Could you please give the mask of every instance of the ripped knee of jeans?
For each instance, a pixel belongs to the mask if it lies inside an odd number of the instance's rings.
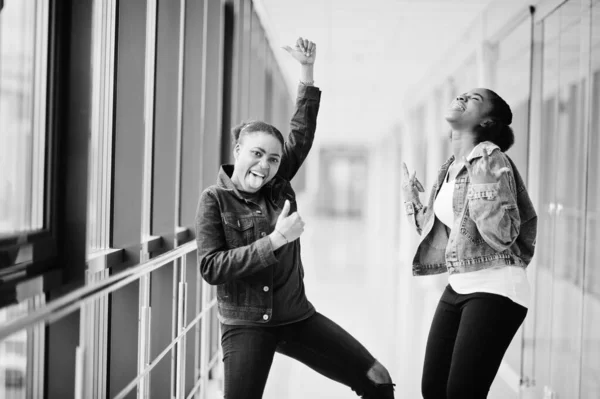
[[[367,375],[370,381],[371,381],[377,385],[381,385],[383,384],[387,385],[392,384],[392,380],[387,369],[378,361],[376,360],[372,367],[368,370]]]

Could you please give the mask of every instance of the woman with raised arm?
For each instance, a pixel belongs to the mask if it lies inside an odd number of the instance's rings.
[[[364,398],[381,399],[394,398],[393,385],[388,372],[356,339],[328,318],[317,312],[305,295],[299,239],[304,229],[304,222],[298,212],[295,194],[290,182],[308,155],[314,136],[321,92],[313,83],[313,66],[316,56],[316,44],[300,37],[294,48],[286,46],[285,50],[301,64],[301,76],[295,111],[291,121],[291,131],[286,142],[278,129],[264,122],[256,121],[244,123],[233,129],[235,144],[234,151],[235,164],[221,166],[216,184],[204,190],[200,197],[196,221],[199,266],[203,277],[210,284],[217,285],[219,318],[221,322],[226,399],[253,399],[262,397],[275,352],[294,358],[327,377],[350,387]]]

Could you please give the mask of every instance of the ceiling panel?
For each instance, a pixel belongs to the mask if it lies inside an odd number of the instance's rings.
[[[398,108],[407,88],[422,79],[424,75],[465,33],[490,0],[437,0],[408,0],[404,1],[384,0],[254,0],[264,13],[263,19],[267,26],[273,46],[277,52],[280,46],[293,43],[298,36],[307,37],[318,44],[318,56],[315,71],[315,81],[324,91],[323,110],[329,114],[320,116],[320,127],[342,135],[362,135],[365,129],[388,130],[398,118]],[[278,58],[292,87],[297,82],[298,65],[286,55]],[[351,116],[360,115],[360,120],[352,120]]]

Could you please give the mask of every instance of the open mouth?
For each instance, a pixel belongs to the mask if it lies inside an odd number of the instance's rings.
[[[253,171],[251,169],[250,173],[257,177],[265,179],[265,175],[255,171]]]
[[[250,170],[248,174],[247,180],[250,187],[256,189],[260,188],[263,183],[265,179],[266,175],[262,174],[262,173],[251,170]]]
[[[449,108],[452,110],[455,110],[463,112],[466,110],[466,105],[461,102],[457,101],[453,101],[450,106]]]

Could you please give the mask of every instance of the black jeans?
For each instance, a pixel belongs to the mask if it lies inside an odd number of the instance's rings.
[[[433,319],[427,343],[422,381],[422,393],[424,399],[475,399],[486,398],[504,355],[511,341],[528,312],[526,308],[503,296],[488,293],[458,294],[448,285],[441,297]]]
[[[362,344],[334,322],[319,313],[316,313],[307,319],[299,322],[277,327],[241,326],[222,325],[222,342],[225,378],[225,399],[253,399],[262,397],[275,352],[283,354],[300,361],[325,376],[350,387],[359,394],[369,398],[393,398],[392,388],[390,383],[380,387],[366,376],[377,361]],[[378,393],[379,388],[385,389],[385,393]]]

